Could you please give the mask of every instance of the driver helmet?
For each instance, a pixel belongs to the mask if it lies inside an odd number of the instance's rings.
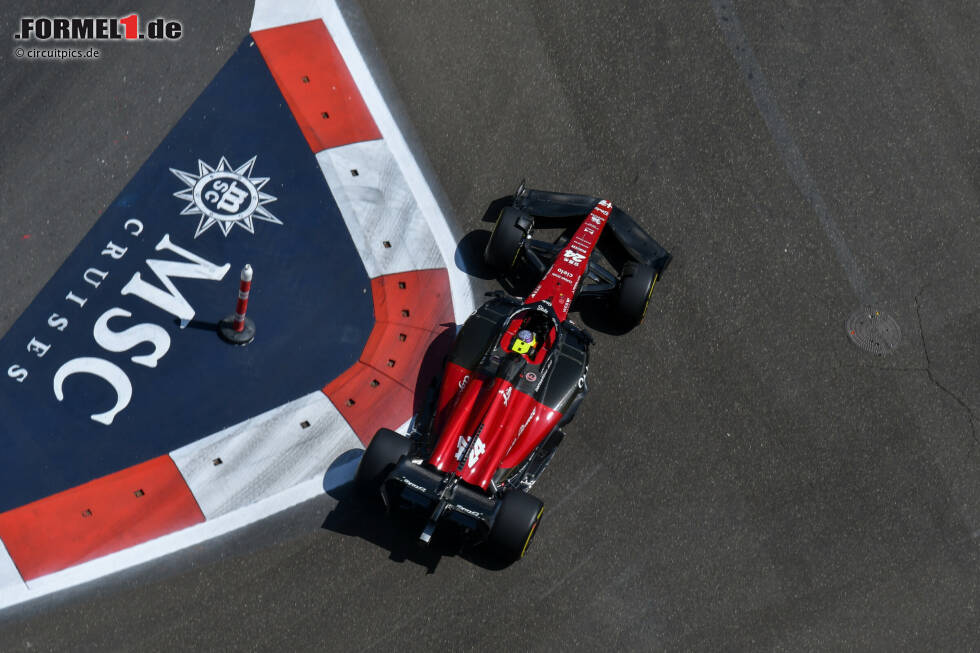
[[[519,330],[514,339],[511,346],[512,351],[519,354],[528,354],[537,343],[535,333],[527,328]]]

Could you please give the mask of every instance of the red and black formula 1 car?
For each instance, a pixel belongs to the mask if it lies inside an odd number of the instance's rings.
[[[431,418],[406,437],[382,428],[366,449],[354,479],[360,490],[381,495],[388,509],[415,508],[429,517],[419,539],[427,544],[439,523],[451,522],[510,562],[524,556],[543,512],[543,503],[528,493],[553,456],[564,435],[562,428],[570,422],[586,393],[590,335],[567,318],[574,301],[586,295],[605,295],[621,320],[635,326],[643,319],[654,284],[669,262],[671,256],[627,214],[599,198],[526,189],[522,183],[509,206],[502,208],[484,253],[487,264],[505,274],[515,267],[523,256],[542,279],[523,301],[499,293],[473,313],[459,331],[448,359]],[[535,219],[566,226],[565,234],[553,243],[533,239]],[[618,262],[618,275],[603,266]]]

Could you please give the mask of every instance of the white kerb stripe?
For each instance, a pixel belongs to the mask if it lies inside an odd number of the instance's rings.
[[[439,248],[406,182],[385,141],[373,140],[323,150],[315,155],[370,278],[414,270],[445,267]]]
[[[345,452],[363,449],[362,444],[333,404],[320,390],[183,447],[170,454],[208,520],[262,500],[309,480],[322,477],[332,462]]]
[[[322,13],[317,0],[256,0],[250,27],[250,32],[321,18]]]

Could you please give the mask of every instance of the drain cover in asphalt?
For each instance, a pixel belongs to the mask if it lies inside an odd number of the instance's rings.
[[[885,355],[897,348],[901,341],[901,332],[898,324],[891,316],[873,307],[864,307],[851,314],[846,322],[848,337],[859,347],[875,355]]]

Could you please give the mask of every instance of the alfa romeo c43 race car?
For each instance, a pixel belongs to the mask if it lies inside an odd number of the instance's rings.
[[[460,330],[447,360],[432,415],[406,437],[387,429],[379,430],[363,455],[354,479],[359,491],[381,496],[389,510],[413,509],[428,517],[419,539],[427,545],[439,524],[450,523],[509,563],[525,555],[543,513],[543,503],[528,492],[550,462],[587,390],[590,335],[567,318],[574,301],[590,295],[605,299],[620,321],[634,327],[643,319],[654,285],[672,257],[627,214],[599,198],[526,189],[522,183],[510,205],[501,210],[483,255],[487,264],[505,276],[519,265],[529,265],[541,280],[523,301],[499,292],[471,315]],[[536,221],[565,229],[555,243],[533,239]]]

